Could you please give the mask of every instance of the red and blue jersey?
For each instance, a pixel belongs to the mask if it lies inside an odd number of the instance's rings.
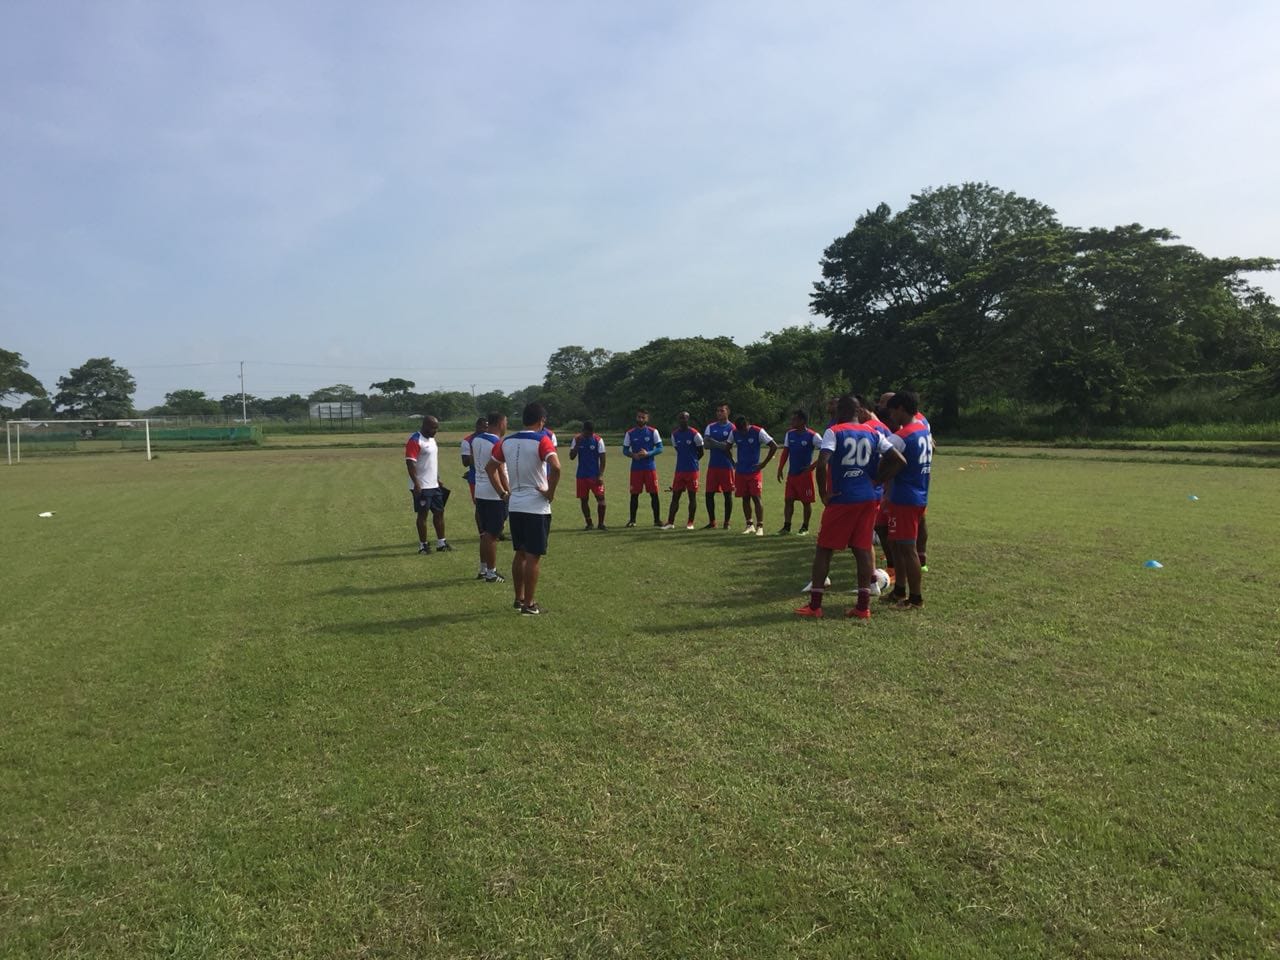
[[[472,441],[476,434],[474,432],[465,436],[461,442],[461,457],[473,457],[471,446]],[[476,477],[474,461],[467,469],[465,476],[467,482],[474,486]]]
[[[633,453],[642,451],[652,454],[660,453],[663,448],[660,434],[655,428],[648,426],[641,427],[637,426],[628,431],[624,436],[623,445],[624,453]],[[632,460],[631,467],[632,472],[647,471],[654,471],[656,467],[653,457],[649,456],[644,458]]]
[[[927,501],[933,451],[931,432],[926,421],[914,420],[893,434],[892,442],[906,460],[906,465],[894,477],[889,494],[889,502],[905,506],[927,506]]]
[[[735,468],[738,473],[751,474],[759,471],[761,447],[773,442],[771,436],[759,425],[749,425],[745,431],[733,430],[732,437],[737,453]]]
[[[676,452],[676,464],[675,469],[677,473],[697,472],[699,468],[699,453],[703,447],[703,439],[701,434],[695,429],[691,427],[683,430],[677,429],[672,433],[671,440]]]
[[[589,437],[582,435],[575,436],[571,442],[571,451],[576,454],[577,464],[576,477],[580,479],[592,479],[600,476],[600,456],[605,453],[605,448],[602,438],[594,434]]]
[[[794,476],[807,472],[820,446],[821,437],[814,431],[806,427],[799,430],[788,430],[784,437],[784,453],[787,457],[788,475]]]
[[[704,436],[722,443],[729,443],[734,432],[733,424],[727,421],[723,423],[716,421],[707,425],[703,432]],[[734,465],[729,454],[722,450],[712,447],[709,454],[708,467],[713,468],[729,469]]]
[[[893,432],[891,428],[873,415],[864,424],[871,427],[883,437],[888,438],[892,436]],[[884,485],[876,485],[877,499],[883,499],[884,493]]]
[[[894,446],[889,439],[869,424],[848,422],[838,423],[827,429],[822,439],[821,449],[832,453],[829,464],[831,474],[829,503],[849,504],[880,500],[881,494],[874,482],[879,466],[881,453],[886,452]]]

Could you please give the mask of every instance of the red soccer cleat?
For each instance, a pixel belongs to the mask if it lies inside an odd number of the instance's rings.
[[[807,605],[793,610],[797,616],[809,618],[815,618],[819,619],[824,617],[824,613],[822,608],[815,608]]]
[[[871,619],[871,612],[870,608],[861,608],[854,607],[845,611],[845,618],[856,618],[866,620]]]

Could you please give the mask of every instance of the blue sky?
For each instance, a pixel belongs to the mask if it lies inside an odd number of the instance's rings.
[[[425,389],[512,389],[540,380],[550,350],[569,343],[628,350],[658,335],[732,335],[741,342],[808,318],[808,295],[823,248],[880,200],[900,209],[921,188],[978,179],[1049,203],[1069,225],[1164,225],[1207,254],[1280,255],[1280,71],[1274,65],[1280,3],[1117,3],[578,3],[82,2],[7,0],[0,7],[0,347],[20,351],[46,386],[89,357],[111,356],[134,372],[141,407],[180,387],[234,393],[242,358],[249,392],[267,396],[402,375]],[[1277,296],[1275,275],[1256,279]]]

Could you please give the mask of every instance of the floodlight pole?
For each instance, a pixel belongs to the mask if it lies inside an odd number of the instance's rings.
[[[149,463],[152,459],[152,454],[149,427],[149,419],[145,419],[144,423],[146,443],[146,458]]]
[[[245,394],[244,373],[244,361],[240,360],[240,367],[241,394],[242,404],[242,423],[247,423],[247,407]]]
[[[10,443],[10,438],[11,424],[6,420],[6,452],[8,465],[12,465],[12,455]]]

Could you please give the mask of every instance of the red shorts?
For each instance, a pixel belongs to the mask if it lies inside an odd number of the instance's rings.
[[[602,477],[598,477],[580,478],[576,478],[576,494],[578,499],[583,499],[593,494],[598,498],[604,497],[604,485]]]
[[[818,546],[825,549],[840,550],[850,547],[861,550],[868,550],[872,548],[874,527],[878,506],[877,500],[851,504],[828,504],[823,511],[817,542]]]
[[[657,477],[656,470],[638,470],[630,472],[630,492],[633,496],[643,491],[654,494],[658,494]]]
[[[798,500],[805,503],[813,503],[815,499],[815,487],[812,472],[806,471],[805,473],[794,475],[788,475],[786,479],[784,497],[788,500]]]
[[[926,506],[901,505],[887,502],[888,516],[889,540],[897,542],[916,542],[918,535],[920,522],[926,511]]]
[[[706,493],[732,493],[734,489],[734,473],[732,468],[722,467],[708,467],[706,471]]]
[[[749,496],[758,497],[762,495],[762,474],[758,471],[753,473],[737,473],[735,477],[735,494],[742,499]]]
[[[878,500],[879,505],[876,526],[887,526],[889,522],[888,515],[888,503],[887,499]]]
[[[674,475],[672,486],[672,492],[688,491],[695,494],[699,488],[700,472],[695,470],[693,471],[677,471]]]

